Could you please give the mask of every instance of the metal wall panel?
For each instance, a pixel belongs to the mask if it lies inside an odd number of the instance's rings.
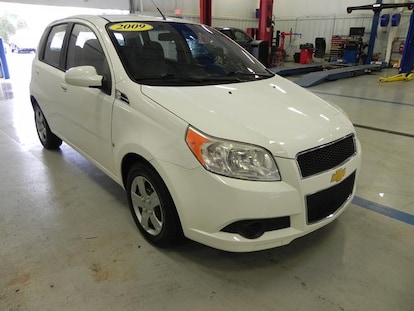
[[[369,38],[369,34],[371,30],[373,14],[366,15],[354,15],[332,16],[301,17],[295,18],[277,18],[275,24],[275,29],[287,32],[291,30],[295,33],[301,33],[302,35],[299,41],[295,39],[294,48],[298,53],[299,51],[300,44],[310,43],[314,43],[316,37],[322,37],[326,39],[327,47],[327,53],[329,53],[331,43],[331,39],[333,35],[345,36],[349,35],[349,29],[352,27],[365,27],[365,31],[364,42],[368,42]],[[377,38],[375,46],[374,53],[380,53],[380,56],[384,57],[391,25],[387,27],[378,27]],[[411,12],[404,12],[402,15],[400,25],[398,26],[397,37],[405,37],[407,33],[409,24],[409,20]]]
[[[365,27],[365,31],[364,42],[368,42],[371,29],[373,14],[368,14],[360,15],[353,14],[337,16],[333,15],[327,16],[275,18],[275,31],[278,30],[282,32],[291,32],[301,34],[291,37],[293,38],[286,37],[285,42],[285,49],[288,55],[287,61],[293,61],[293,57],[294,53],[300,52],[300,45],[307,43],[315,44],[315,39],[321,37],[326,39],[326,53],[329,55],[332,35],[348,36],[350,27]],[[213,26],[226,26],[239,28],[245,30],[248,28],[258,28],[258,19],[253,18],[245,19],[218,17],[213,17],[212,22]],[[378,30],[374,53],[379,53],[381,58],[385,58],[389,33],[391,29],[391,24],[387,27],[379,27]],[[397,37],[405,37],[408,30],[409,20],[411,12],[403,12],[400,25],[397,28]],[[183,18],[199,23],[199,17],[196,15],[184,15]]]

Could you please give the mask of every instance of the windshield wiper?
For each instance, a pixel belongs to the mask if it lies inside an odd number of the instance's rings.
[[[211,84],[215,82],[223,82],[230,83],[235,82],[233,83],[245,81],[236,76],[223,76],[219,75],[215,76],[216,75],[210,76],[185,76],[170,74],[165,74],[167,75],[148,77],[136,77],[135,81],[142,82],[151,83],[170,84],[168,83],[177,84],[186,84],[186,85],[190,84],[201,85],[206,83]]]
[[[239,82],[245,82],[259,80],[270,78],[274,76],[275,75],[270,74],[258,73],[246,72],[230,71],[232,72],[228,72],[225,77],[234,79],[238,79]]]
[[[167,85],[171,84],[176,85],[182,84],[187,85],[197,85],[201,84],[206,81],[204,77],[195,77],[178,75],[170,74],[163,74],[165,75],[157,76],[153,76],[135,77],[135,81],[144,83],[155,84]]]
[[[268,74],[261,74],[242,72],[229,72],[228,74],[224,75],[193,76],[187,76],[170,74],[166,74],[159,76],[151,76],[135,77],[135,81],[139,83],[155,85],[199,85],[220,83],[221,84],[245,82],[259,79],[263,79],[272,77],[274,75]]]
[[[228,75],[225,76],[232,77],[236,76],[241,77],[252,77],[256,79],[261,78],[269,78],[274,76],[273,74],[269,73],[258,73],[246,72],[232,71],[226,74]]]

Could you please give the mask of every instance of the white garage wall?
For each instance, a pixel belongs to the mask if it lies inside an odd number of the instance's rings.
[[[288,2],[280,3],[279,6],[275,6],[276,19],[275,28],[284,31],[291,31],[302,34],[301,40],[297,39],[292,42],[290,47],[293,52],[298,51],[301,43],[307,42],[314,43],[316,37],[322,37],[326,38],[328,53],[332,35],[336,35],[345,36],[349,34],[349,27],[365,27],[365,31],[364,42],[368,42],[371,30],[374,12],[370,11],[354,11],[350,14],[346,14],[346,6],[355,6],[374,3],[374,1],[355,1],[343,0],[337,1],[319,0],[317,8],[308,1],[296,0],[291,0]],[[388,13],[392,15],[393,13],[402,12],[401,24],[397,27],[379,27],[377,31],[377,38],[375,43],[374,52],[379,54],[381,59],[388,61],[386,58],[388,41],[396,37],[405,38],[407,33],[411,12],[406,9],[397,9],[393,10],[385,10],[381,13]],[[383,1],[387,3],[392,3],[392,1]],[[393,1],[396,3],[405,1]]]
[[[128,11],[130,0],[49,0],[3,0],[3,2],[7,2],[29,4],[35,4],[59,6],[83,7],[105,9],[124,9]],[[259,5],[259,0],[213,0],[213,15],[218,14],[218,15],[238,17],[253,17],[254,11]],[[160,9],[168,13],[172,13],[176,8],[180,8],[184,13],[192,15],[199,14],[199,0],[154,0]],[[143,4],[144,11],[155,11],[154,6],[150,0],[134,0],[135,5],[139,8],[141,3]]]
[[[371,28],[373,11],[355,11],[351,14],[346,14],[346,7],[374,3],[376,0],[320,0],[316,1],[302,0],[274,0],[274,10],[275,30],[288,32],[292,30],[295,34],[300,32],[301,36],[294,36],[292,40],[287,38],[286,45],[291,55],[299,50],[300,44],[315,42],[315,38],[320,37],[326,38],[328,50],[332,35],[348,35],[350,27],[365,27],[366,32],[365,41],[368,41]],[[259,6],[260,0],[212,0],[213,26],[228,26],[237,27],[242,29],[258,27],[258,21],[255,17],[255,11]],[[6,0],[5,2],[33,4],[43,4],[63,6],[100,8],[105,9],[118,9],[129,10],[129,0],[120,0],[116,1],[110,0]],[[173,15],[176,8],[180,9],[184,18],[199,21],[199,0],[154,0],[167,15]],[[376,46],[374,52],[385,56],[385,50],[389,37],[405,37],[407,33],[410,12],[404,12],[400,26],[395,30],[390,27],[384,28],[379,28]],[[134,0],[139,10],[142,2],[144,12],[157,12],[150,0]],[[386,0],[385,3],[393,3],[406,2],[405,0]],[[387,10],[391,14],[397,11]]]
[[[287,1],[274,1],[274,12],[276,16],[291,17],[303,16],[307,16],[346,15],[346,8],[349,6],[356,6],[375,3],[375,0],[319,0],[315,1],[303,0],[291,0]],[[387,3],[391,3],[392,1],[387,0]]]

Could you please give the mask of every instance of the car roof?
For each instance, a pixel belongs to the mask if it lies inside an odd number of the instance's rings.
[[[221,30],[239,30],[243,32],[246,32],[242,30],[242,29],[234,27],[222,26],[218,26],[213,28],[216,28],[214,29]]]
[[[150,21],[167,22],[175,22],[191,24],[198,24],[191,21],[180,19],[181,18],[168,17],[164,20],[162,16],[155,16],[135,14],[119,14],[117,15],[76,15],[70,16],[66,18],[55,21],[51,24],[55,24],[64,22],[79,21],[81,20],[90,22],[94,25],[104,27],[107,23],[118,22],[126,22],[133,21],[140,22],[145,21],[152,22]]]

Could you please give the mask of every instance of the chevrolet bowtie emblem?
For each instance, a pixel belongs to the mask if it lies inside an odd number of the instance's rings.
[[[346,170],[345,168],[340,168],[342,169],[338,169],[331,177],[331,182],[340,182],[343,178],[345,176]]]

